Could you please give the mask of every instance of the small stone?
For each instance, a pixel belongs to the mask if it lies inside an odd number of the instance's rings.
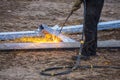
[[[111,11],[112,12],[108,12],[112,15],[115,13]]]
[[[9,10],[7,12],[11,13],[13,11]]]

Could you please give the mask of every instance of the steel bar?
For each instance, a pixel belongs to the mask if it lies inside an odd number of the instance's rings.
[[[41,32],[40,34],[39,28],[38,30],[32,31],[27,31],[13,32],[1,32],[0,35],[0,40],[5,40],[18,38],[26,36],[39,36],[43,34]],[[117,20],[115,21],[103,22],[99,23],[98,28],[98,30],[112,29],[116,28],[120,28],[120,20]],[[63,32],[68,34],[71,33],[78,33],[82,31],[82,29],[83,25],[75,25],[71,26],[67,26],[63,28]],[[57,30],[61,29],[60,28],[60,27],[56,25],[55,27],[52,27],[52,29]]]
[[[37,50],[42,49],[52,49],[56,48],[54,49],[58,48],[56,49],[62,48],[66,49],[70,48],[68,49],[72,48],[70,49],[76,49],[80,47],[80,43],[63,35],[58,33],[58,32],[50,28],[46,25],[43,25],[44,30],[45,30],[49,33],[55,35],[60,38],[61,38],[62,42],[58,43],[2,43],[0,44],[0,48],[1,52],[3,50],[27,50],[31,49],[29,50],[35,49],[39,49]],[[118,40],[119,41],[113,40],[109,40],[105,41],[98,41],[98,48],[120,48],[120,41]],[[39,34],[38,36],[42,34],[39,28],[37,31],[37,32],[28,32],[24,33],[27,35],[28,33],[28,36],[32,33],[35,35]],[[12,34],[10,32],[9,35],[11,34],[12,35],[13,34],[17,36],[19,35],[17,34],[21,34],[19,33],[24,34],[21,32],[19,32],[15,34],[13,32]],[[8,36],[7,33],[2,33],[1,35],[3,34]],[[13,39],[15,38],[10,38]]]
[[[58,36],[57,31],[55,31],[47,26],[48,25],[44,25],[40,26],[38,31],[42,31],[40,29],[40,27],[43,27],[46,32],[50,34],[54,35],[58,37],[63,41],[59,43],[1,43],[0,46],[0,50],[18,50],[33,49],[45,49],[60,48],[69,48],[76,47],[76,45],[79,45],[79,42],[76,41],[65,36],[61,34],[59,34]]]
[[[30,36],[42,36],[40,32],[36,30],[37,31],[27,31],[13,32],[1,32],[0,35],[0,40],[4,40],[13,39],[23,37],[27,36],[25,37]]]
[[[18,50],[31,49],[51,49],[56,48],[54,49],[63,48],[76,48],[80,45],[76,43],[69,43],[63,42],[61,43],[8,43],[0,44],[0,50]]]
[[[110,49],[120,49],[120,40],[107,40],[103,41],[98,41],[97,46],[98,44],[98,48],[107,49],[105,48]]]
[[[61,48],[65,49],[69,49],[67,48],[72,49],[78,49],[80,47],[80,43],[78,42],[61,42],[59,43],[4,43],[0,44],[0,51],[7,50],[24,50],[29,49],[27,50],[31,49],[30,50],[36,49],[34,50],[39,49],[37,50],[46,49],[61,49],[59,48],[63,49]],[[109,40],[105,41],[98,41],[98,48],[101,49],[106,49],[104,48],[112,49],[110,48],[114,49],[113,48],[115,49],[117,49],[115,48],[120,49],[120,41],[112,40]]]
[[[120,20],[117,20],[115,21],[101,22],[98,24],[98,30],[104,30],[111,29],[115,29],[120,28]],[[65,33],[70,34],[74,33],[78,33],[82,32],[83,26],[84,25],[75,25],[71,26],[67,26],[63,27],[63,28],[62,32]],[[60,31],[58,30],[62,29],[57,25],[53,27],[52,28],[52,29]]]

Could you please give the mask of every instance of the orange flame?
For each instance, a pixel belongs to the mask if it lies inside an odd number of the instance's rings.
[[[33,42],[38,43],[57,43],[63,41],[61,39],[54,35],[50,34],[45,34],[45,36],[43,37],[38,37],[40,36],[36,37],[24,37],[16,39],[15,42],[32,42],[35,43]]]

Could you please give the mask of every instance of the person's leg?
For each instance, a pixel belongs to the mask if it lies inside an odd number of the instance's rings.
[[[105,0],[86,0],[86,14],[84,20],[85,18],[84,29],[85,41],[83,50],[82,51],[82,55],[87,56],[89,56],[96,55],[97,41],[97,25],[99,21],[100,16],[104,1]]]

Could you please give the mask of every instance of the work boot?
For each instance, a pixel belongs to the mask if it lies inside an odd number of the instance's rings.
[[[80,60],[85,60],[85,61],[90,59],[90,57],[88,56],[80,55]],[[77,60],[78,57],[76,56],[72,56],[72,60]]]

